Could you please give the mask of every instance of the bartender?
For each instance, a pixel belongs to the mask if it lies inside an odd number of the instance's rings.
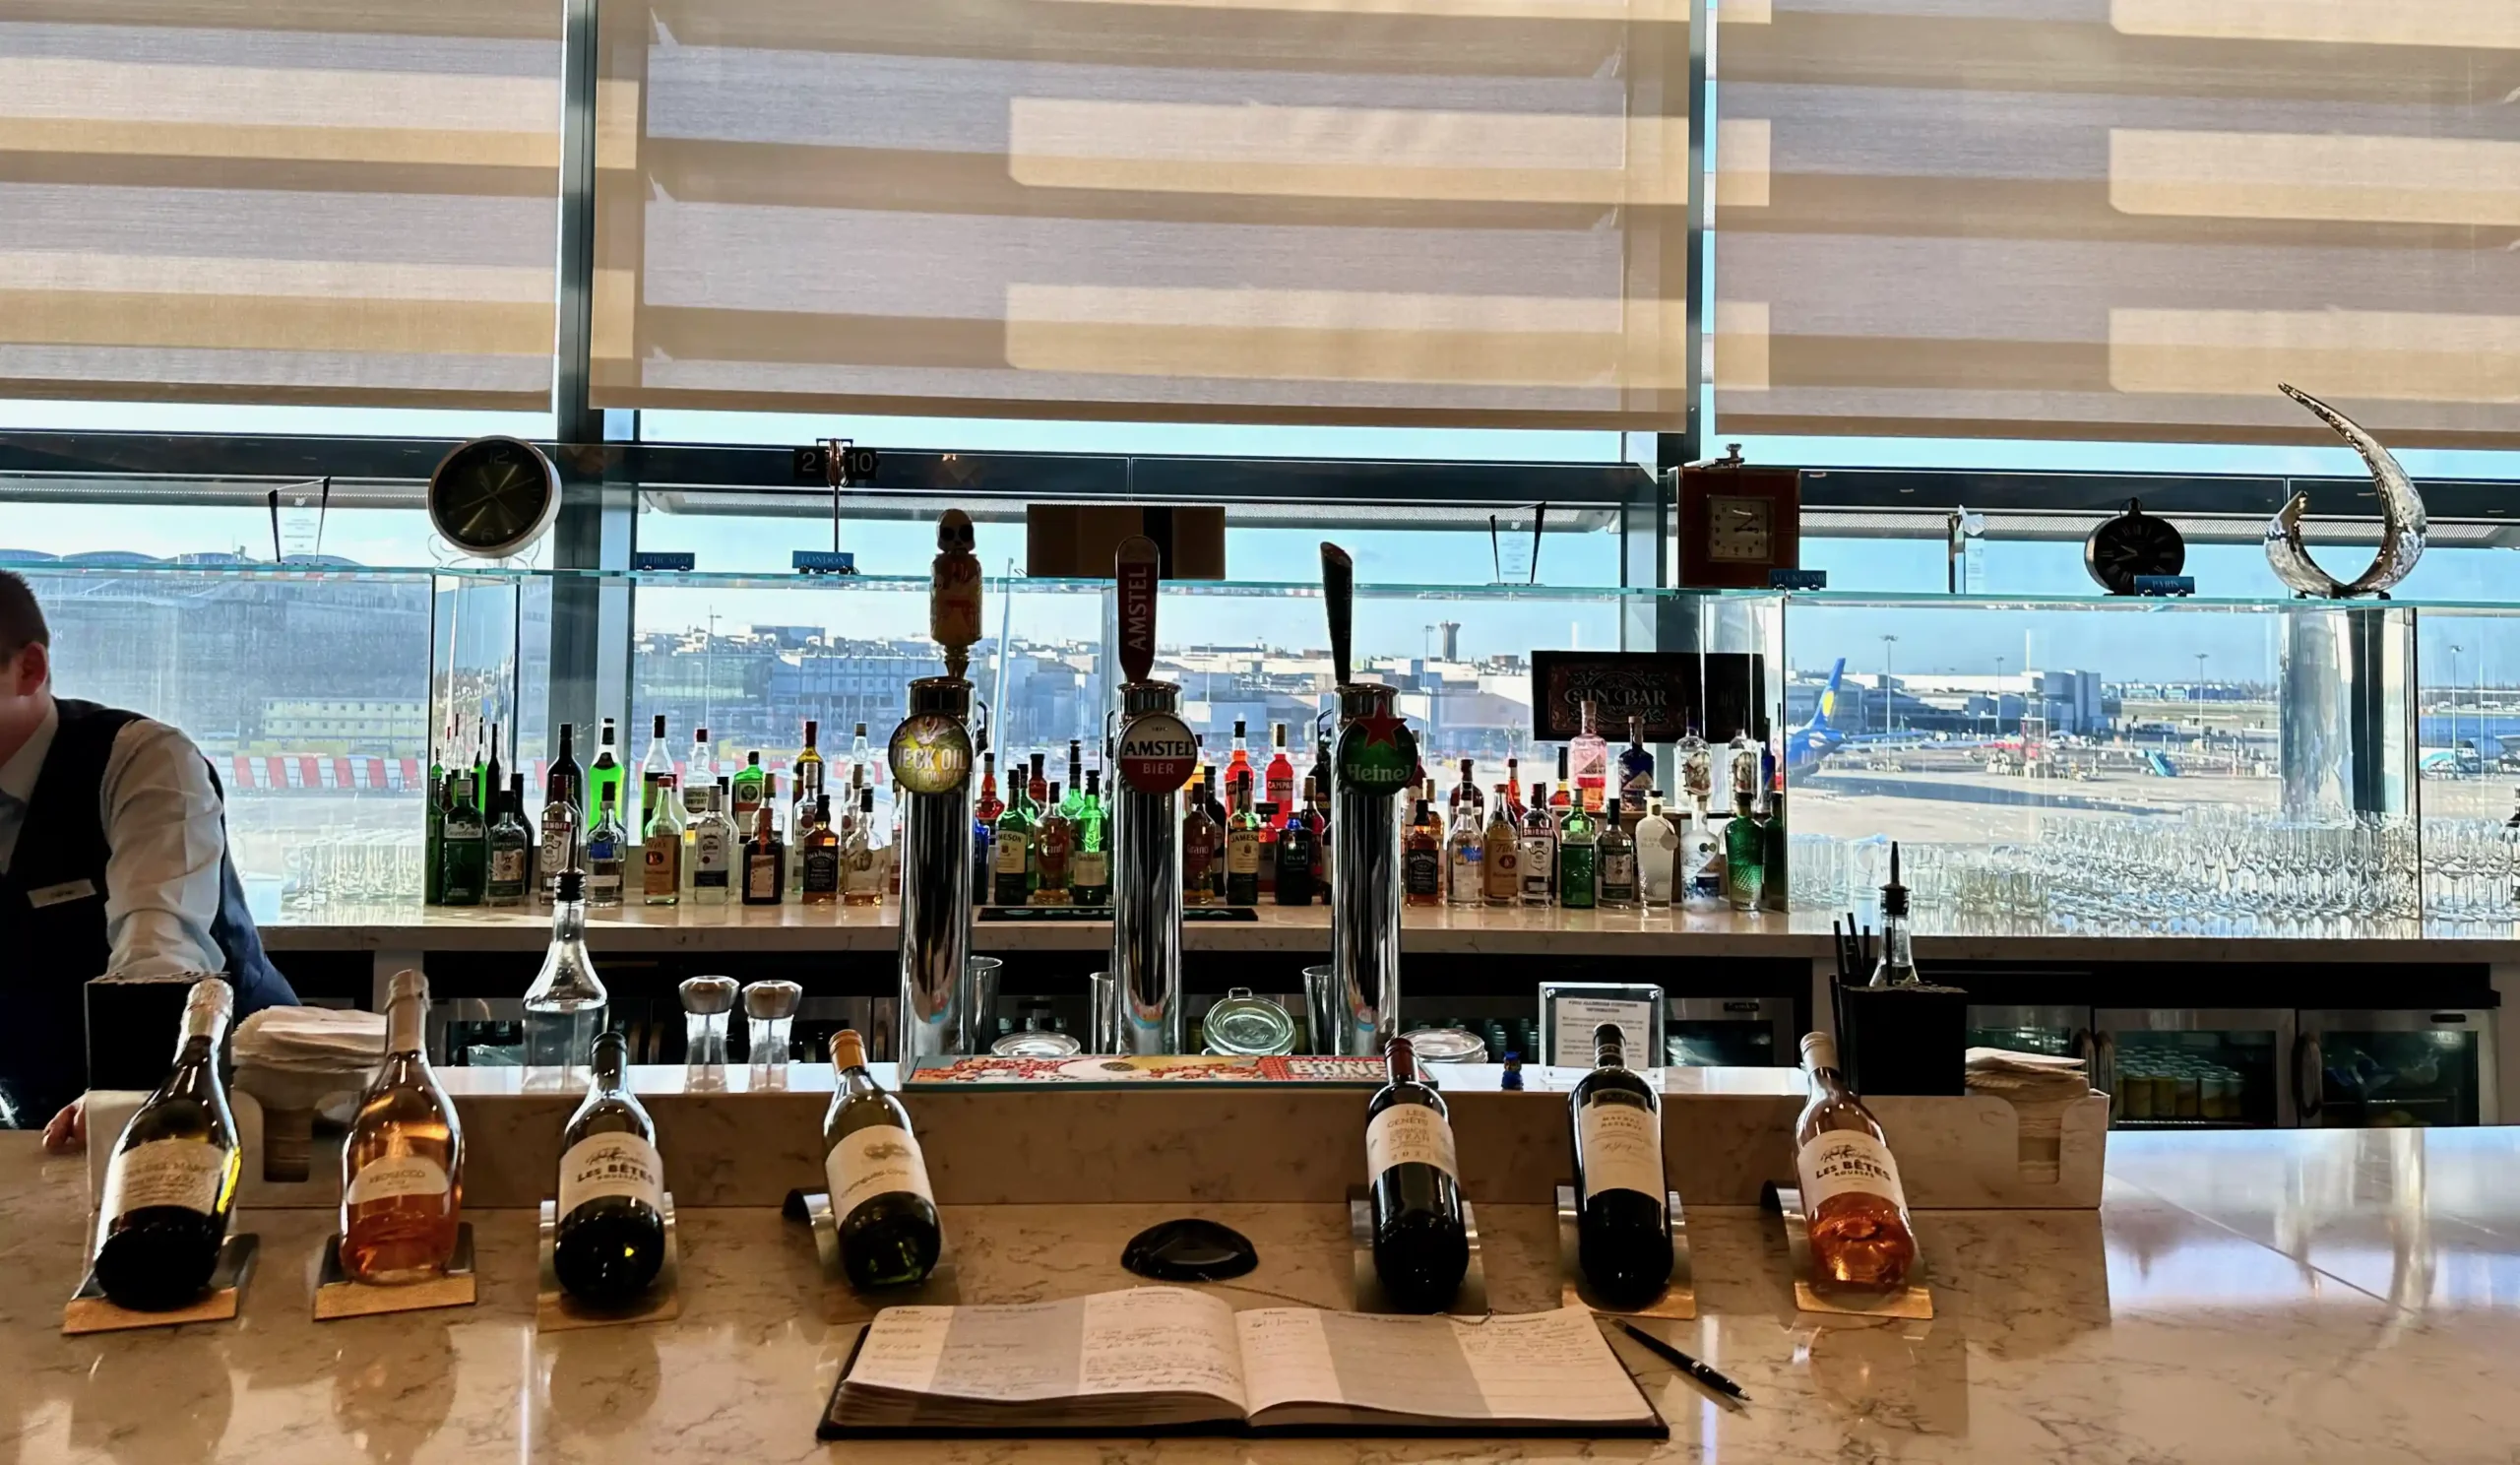
[[[0,570],[0,1129],[46,1124],[44,1142],[55,1153],[81,1148],[86,1138],[80,1100],[86,1085],[85,984],[108,972],[146,978],[222,971],[235,988],[237,1015],[297,1000],[264,952],[228,855],[221,793],[208,762],[182,732],[133,713],[52,695],[48,629],[25,579]]]

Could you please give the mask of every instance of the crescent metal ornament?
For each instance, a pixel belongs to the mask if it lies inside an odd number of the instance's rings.
[[[2371,564],[2351,583],[2338,581],[2312,561],[2302,540],[2301,523],[2308,506],[2307,493],[2298,493],[2271,520],[2263,538],[2270,566],[2284,584],[2300,596],[2329,599],[2375,595],[2382,597],[2414,571],[2425,549],[2429,522],[2420,494],[2399,463],[2370,433],[2324,402],[2290,385],[2279,383],[2279,390],[2305,407],[2356,450],[2369,469],[2382,509],[2382,543]]]

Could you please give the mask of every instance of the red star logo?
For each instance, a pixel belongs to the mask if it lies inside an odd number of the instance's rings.
[[[1358,719],[1354,724],[1365,734],[1361,746],[1384,745],[1397,746],[1400,736],[1406,730],[1405,721],[1396,714],[1383,713]]]

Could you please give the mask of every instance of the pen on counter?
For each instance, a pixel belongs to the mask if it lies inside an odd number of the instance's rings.
[[[1720,1393],[1746,1404],[1749,1398],[1738,1384],[1726,1375],[1653,1334],[1623,1319],[1614,1319],[1619,1327],[1646,1348],[1700,1383]]]

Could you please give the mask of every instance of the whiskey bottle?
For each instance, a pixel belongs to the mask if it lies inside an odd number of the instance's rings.
[[[404,1285],[444,1275],[458,1246],[464,1151],[461,1121],[425,1056],[424,1032],[429,990],[423,974],[406,969],[390,979],[387,1000],[388,1031],[385,1059],[364,1089],[344,1145],[339,1259],[344,1273],[358,1283]]]
[[[527,1067],[548,1069],[583,1068],[590,1060],[594,1038],[604,1026],[609,997],[585,946],[584,872],[572,869],[561,872],[554,895],[552,934],[545,960],[522,1001]]]
[[[1402,881],[1405,905],[1431,908],[1442,904],[1442,879],[1445,863],[1444,837],[1435,821],[1430,799],[1422,797],[1416,802],[1411,823],[1404,835]]]
[[[1205,907],[1221,904],[1223,897],[1217,882],[1220,872],[1216,867],[1222,857],[1223,830],[1217,826],[1206,805],[1203,769],[1185,800],[1181,833],[1183,901],[1186,906]]]
[[[1258,815],[1252,810],[1250,782],[1246,779],[1240,786],[1231,788],[1234,808],[1228,825],[1226,859],[1226,903],[1230,906],[1249,907],[1258,905],[1262,825]]]
[[[1916,1260],[1916,1245],[1896,1166],[1880,1126],[1839,1074],[1833,1037],[1814,1031],[1800,1043],[1810,1095],[1796,1124],[1796,1170],[1808,1231],[1813,1281],[1858,1288],[1889,1290],[1903,1286]]]
[[[1577,1083],[1570,1097],[1580,1268],[1597,1293],[1612,1306],[1636,1306],[1653,1300],[1669,1282],[1674,1257],[1660,1122],[1660,1103],[1651,1083],[1626,1066],[1622,1032],[1615,1024],[1601,1024],[1594,1031],[1595,1066]]]
[[[494,818],[487,835],[487,866],[485,904],[496,907],[517,907],[526,904],[532,884],[534,834],[522,820],[522,775],[517,775],[511,788],[492,792]]]
[[[1026,782],[1020,774],[1010,774],[1009,799],[995,826],[993,848],[995,875],[993,905],[1018,907],[1029,906],[1034,877],[1033,812],[1035,805]]]
[[[1111,883],[1108,817],[1102,796],[1100,769],[1088,771],[1085,796],[1074,819],[1073,895],[1075,905],[1107,909],[1111,901]],[[1188,882],[1185,874],[1185,899]]]
[[[617,782],[598,792],[598,815],[589,832],[586,847],[586,902],[591,908],[612,908],[621,905],[628,859],[628,835],[620,820],[614,800],[620,788]]]
[[[98,1208],[101,1228],[91,1267],[109,1301],[132,1310],[165,1311],[191,1304],[208,1288],[227,1233],[241,1166],[232,1115],[218,1069],[218,1053],[233,1009],[233,989],[217,976],[204,976],[189,992],[172,1071],[128,1119],[108,1162]]]
[[[1443,1100],[1418,1074],[1413,1047],[1406,1038],[1394,1038],[1386,1050],[1388,1081],[1368,1102],[1366,1143],[1374,1269],[1393,1304],[1407,1310],[1435,1311],[1452,1302],[1468,1269],[1468,1242],[1454,1139]]]
[[[653,1284],[663,1262],[662,1172],[652,1120],[626,1084],[627,1043],[618,1031],[606,1031],[595,1042],[590,1092],[565,1126],[557,1188],[553,1269],[563,1291],[596,1306],[616,1307],[632,1303]]]
[[[803,903],[809,905],[832,905],[840,901],[842,873],[842,856],[839,832],[832,827],[829,795],[817,795],[808,830],[800,837],[797,862],[802,868],[800,896]]]
[[[1066,906],[1072,904],[1072,857],[1075,833],[1067,808],[1062,803],[1062,784],[1054,780],[1047,785],[1048,796],[1035,833],[1035,877],[1029,903],[1035,906]]]
[[[642,893],[644,903],[651,906],[673,906],[679,902],[682,887],[686,833],[681,804],[669,781],[652,786],[642,850]]]
[[[1521,895],[1519,833],[1511,813],[1508,785],[1499,785],[1489,807],[1482,842],[1484,900],[1488,906],[1506,906],[1519,903]]]
[[[861,1037],[852,1029],[841,1029],[829,1042],[836,1088],[823,1124],[824,1166],[844,1272],[854,1288],[874,1288],[914,1284],[927,1277],[941,1252],[941,1228],[918,1143],[900,1100],[881,1089],[867,1069]]]
[[[478,797],[473,774],[467,768],[450,776],[448,795],[440,816],[442,904],[454,907],[476,907],[485,903],[488,868],[487,830],[478,806]]]

